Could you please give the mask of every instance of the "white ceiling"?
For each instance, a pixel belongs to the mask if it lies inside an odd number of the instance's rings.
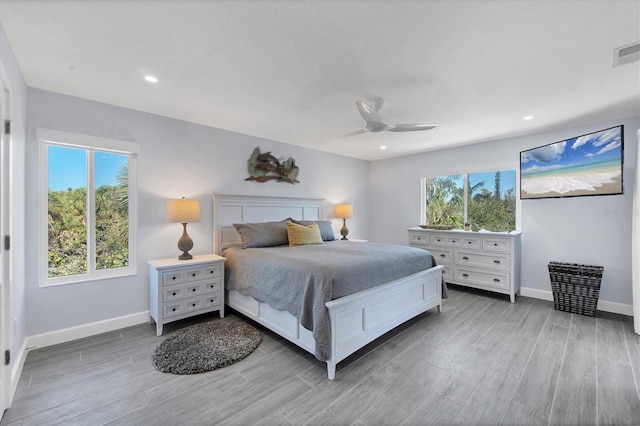
[[[612,68],[613,49],[640,41],[640,0],[540,1],[536,0],[348,1],[217,1],[193,0],[171,1],[61,1],[0,0],[0,20],[29,86],[362,159],[371,160],[640,115],[640,62]],[[364,134],[343,139],[339,136],[365,127],[353,101],[378,97],[387,99],[381,115],[387,123],[440,123],[436,129],[422,132]],[[157,76],[160,82],[154,85],[142,80],[145,73]],[[522,116],[533,114],[536,119],[524,122]]]

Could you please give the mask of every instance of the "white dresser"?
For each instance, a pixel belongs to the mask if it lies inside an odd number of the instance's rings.
[[[209,254],[194,256],[189,260],[178,260],[177,256],[173,258],[153,260],[148,261],[150,268],[149,294],[150,300],[150,323],[155,322],[158,337],[162,334],[163,324],[204,313],[218,310],[222,319],[224,315],[224,257]]]
[[[446,231],[427,230],[420,228],[408,228],[410,245],[428,250],[434,257],[439,265],[443,266],[443,278],[445,282],[492,291],[509,295],[511,302],[515,303],[515,295],[520,291],[520,241],[521,233],[516,231],[505,233],[477,232],[452,230]]]

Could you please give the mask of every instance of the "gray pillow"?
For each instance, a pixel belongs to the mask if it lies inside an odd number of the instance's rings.
[[[293,223],[305,226],[312,224],[317,224],[320,230],[321,237],[323,241],[330,241],[335,240],[334,232],[332,226],[331,221],[327,220],[307,221],[301,221],[293,219],[290,219]]]
[[[288,245],[287,225],[287,221],[279,222],[250,223],[236,224],[232,224],[240,235],[242,240],[241,248],[270,247],[284,245]]]

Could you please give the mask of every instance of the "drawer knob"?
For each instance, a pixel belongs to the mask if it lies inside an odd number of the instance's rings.
[[[463,256],[463,260],[468,260],[470,259],[466,256]]]
[[[194,289],[192,289],[193,292],[197,292],[196,291],[195,287]]]
[[[452,240],[452,243],[456,243],[456,240]]]
[[[502,262],[499,260],[494,260],[493,262],[497,264],[500,264]]]
[[[196,305],[196,303],[194,303],[193,302],[192,307],[195,307]]]
[[[195,277],[196,275],[196,273],[192,273],[192,277]]]
[[[493,281],[496,282],[500,282],[500,279],[496,278],[494,278]]]
[[[498,246],[498,243],[494,243],[494,246]]]
[[[468,244],[472,244],[472,241],[468,241]]]
[[[444,257],[443,258],[447,256],[443,253],[444,254],[440,254],[440,257]]]
[[[175,296],[176,296],[176,292],[173,292],[172,295]]]
[[[437,239],[438,242],[442,241],[440,240],[442,239]]]
[[[212,270],[211,269],[210,274],[214,274],[214,270]]]
[[[468,277],[468,274],[467,273],[463,273],[462,276],[464,277]]]
[[[176,308],[173,308],[172,311],[176,311]]]
[[[176,278],[178,277],[174,276],[173,275],[172,280],[176,280]]]

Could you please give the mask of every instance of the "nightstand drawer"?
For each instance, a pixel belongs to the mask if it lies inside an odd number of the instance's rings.
[[[194,268],[192,269],[188,269],[184,271],[184,281],[187,282],[196,281],[204,278],[204,269],[202,268]]]
[[[204,281],[203,285],[204,287],[204,293],[206,293],[219,292],[221,288],[221,280],[219,279],[214,279],[212,280],[208,280]]]
[[[183,282],[183,271],[177,270],[179,271],[172,271],[162,272],[162,285],[169,285],[178,284]]]
[[[175,286],[168,286],[163,288],[162,292],[162,302],[169,302],[181,299],[185,297],[184,286],[182,285],[177,285]]]
[[[186,312],[189,312],[199,310],[204,308],[205,306],[205,302],[203,298],[199,297],[200,298],[194,298],[188,299],[185,301],[186,307]]]
[[[185,312],[185,306],[184,301],[177,301],[173,303],[163,304],[163,317],[168,318],[180,315]]]
[[[205,307],[209,308],[214,307],[220,304],[221,299],[219,293],[213,293],[211,294],[207,294],[205,297]]]
[[[222,275],[222,265],[218,264],[213,266],[204,268],[203,273],[203,279],[207,279],[212,277],[216,278],[220,278]]]
[[[204,283],[202,282],[197,282],[199,283],[186,284],[185,287],[185,297],[188,297],[197,296],[203,293],[204,289]]]

